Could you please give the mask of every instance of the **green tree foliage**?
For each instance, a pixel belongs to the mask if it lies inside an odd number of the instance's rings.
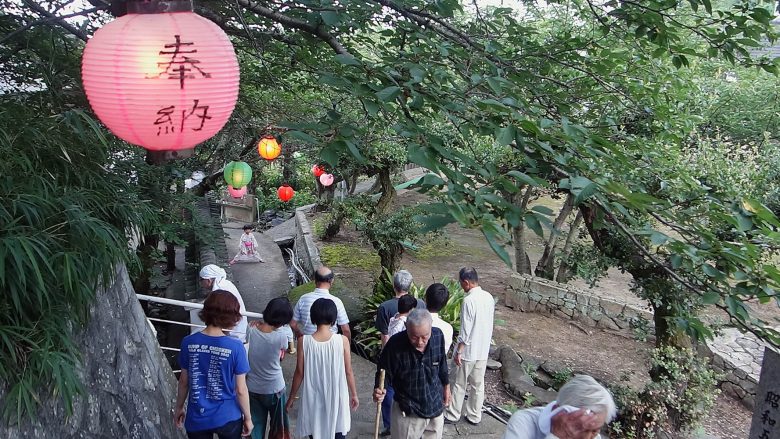
[[[53,112],[32,105],[31,100],[16,103],[3,98],[0,110],[0,153],[4,158],[0,164],[0,287],[3,293],[0,297],[0,380],[8,390],[7,403],[2,407],[5,418],[34,414],[36,405],[53,395],[62,397],[68,407],[81,388],[73,366],[79,362],[79,347],[73,344],[72,337],[87,321],[89,307],[98,288],[108,286],[114,279],[116,264],[133,261],[128,242],[131,233],[147,229],[153,216],[149,207],[138,199],[136,191],[123,175],[110,172],[104,167],[112,161],[109,146],[98,124],[83,112],[72,110]]]

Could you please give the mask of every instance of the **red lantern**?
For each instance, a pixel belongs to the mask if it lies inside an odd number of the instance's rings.
[[[259,155],[263,158],[267,160],[273,160],[279,156],[281,151],[281,146],[273,136],[264,136],[258,143],[257,147]]]
[[[241,198],[245,195],[247,194],[247,187],[245,186],[241,188],[237,189],[230,185],[228,185],[228,192],[232,198]]]
[[[294,196],[295,192],[291,186],[284,184],[279,187],[277,193],[278,197],[281,201],[286,202],[290,201]]]
[[[311,171],[315,178],[319,178],[324,172],[325,174],[325,170],[322,166],[318,165],[313,165]]]
[[[215,135],[225,124],[233,111],[238,94],[239,76],[238,63],[232,46],[226,34],[214,23],[192,12],[192,1],[147,2],[127,1],[128,13],[102,27],[88,42],[83,52],[82,73],[84,88],[92,108],[100,120],[116,135],[126,141],[154,151],[179,150],[190,149]],[[154,8],[168,7],[165,13],[158,13]]]
[[[320,174],[319,180],[322,185],[326,187],[332,185],[334,181],[334,176],[331,174],[325,173],[321,175]]]

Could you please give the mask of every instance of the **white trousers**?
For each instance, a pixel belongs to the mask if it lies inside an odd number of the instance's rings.
[[[442,439],[444,417],[442,414],[435,418],[428,419],[426,418],[421,418],[409,413],[404,414],[400,408],[397,402],[394,402],[392,407],[391,416],[391,439]]]
[[[452,401],[445,411],[445,418],[452,421],[458,421],[463,413],[468,420],[474,423],[480,423],[482,415],[482,407],[484,400],[484,377],[486,369],[487,360],[467,361],[463,360],[460,367],[456,367],[454,375],[451,379],[452,397]],[[464,403],[464,399],[468,393],[468,398]]]

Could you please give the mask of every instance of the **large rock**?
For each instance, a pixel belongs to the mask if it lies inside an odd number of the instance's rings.
[[[84,384],[84,395],[74,401],[72,416],[67,416],[61,400],[55,397],[44,402],[34,422],[26,421],[18,425],[0,425],[0,438],[26,439],[127,438],[151,439],[160,438],[185,438],[184,432],[175,428],[172,417],[176,393],[176,381],[131,286],[126,269],[122,266],[118,268],[114,284],[105,291],[98,292],[88,326],[74,341],[81,349],[83,363],[74,371]],[[0,393],[0,407],[5,403],[5,395]],[[67,318],[67,316],[52,316],[52,318]]]
[[[512,349],[508,347],[501,348],[500,363],[501,361],[502,380],[508,391],[530,404],[536,405],[541,404],[545,405],[556,399],[557,392],[549,391],[536,386],[532,377],[528,375],[523,367],[523,361],[519,355]]]

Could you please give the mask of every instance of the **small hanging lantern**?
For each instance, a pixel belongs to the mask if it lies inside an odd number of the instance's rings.
[[[281,145],[277,141],[274,136],[267,135],[260,139],[258,143],[257,148],[259,155],[263,158],[270,161],[276,159],[280,155],[281,149]]]
[[[237,189],[235,189],[232,185],[228,185],[228,192],[232,198],[237,198],[235,199],[241,198],[245,195],[247,194],[247,187],[245,186],[241,188]]]
[[[325,169],[320,165],[315,164],[314,166],[313,164],[311,171],[315,178],[319,178],[321,175],[325,173]]]
[[[252,169],[247,163],[238,161],[231,161],[224,167],[223,173],[225,181],[234,188],[241,188],[247,185],[251,179],[252,175]]]
[[[322,185],[326,187],[332,185],[334,181],[334,177],[333,174],[323,173],[324,174],[320,175],[319,180]]]
[[[277,193],[278,197],[281,201],[286,202],[290,201],[294,197],[295,193],[292,187],[286,184],[279,187]]]
[[[238,62],[231,43],[224,31],[214,23],[193,12],[191,0],[128,0],[127,13],[99,29],[86,45],[82,59],[82,77],[85,91],[90,104],[97,117],[117,136],[126,141],[152,151],[178,151],[170,155],[181,157],[191,155],[194,146],[214,136],[227,122],[235,106],[238,94],[239,76]]]

